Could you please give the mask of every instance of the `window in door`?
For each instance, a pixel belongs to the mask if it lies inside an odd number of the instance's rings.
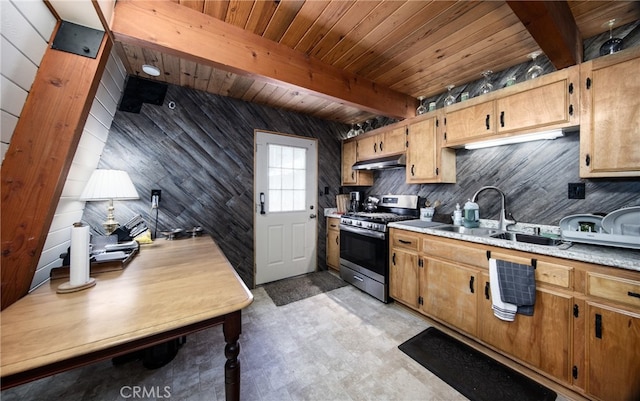
[[[306,210],[306,149],[302,148],[272,144],[268,144],[268,183],[269,193],[268,212],[281,212],[302,211]]]

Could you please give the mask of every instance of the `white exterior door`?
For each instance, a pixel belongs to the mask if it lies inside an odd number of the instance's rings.
[[[255,281],[256,285],[316,271],[317,234],[317,141],[301,137],[256,131],[255,137],[254,188],[255,211],[254,217]]]

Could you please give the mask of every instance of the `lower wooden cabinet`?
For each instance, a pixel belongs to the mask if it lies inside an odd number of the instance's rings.
[[[420,243],[420,235],[400,230],[391,229],[390,234],[389,271],[390,278],[389,289],[390,296],[400,302],[415,309],[419,308],[419,269],[422,263],[418,256],[418,252]]]
[[[511,322],[502,321],[493,315],[489,277],[487,273],[483,273],[479,284],[482,288],[480,305],[478,315],[478,338],[484,342],[521,360],[561,380],[567,384],[571,383],[570,368],[571,335],[573,296],[552,291],[537,285],[536,294],[536,302],[533,316],[517,315],[515,321]]]
[[[390,256],[390,296],[406,305],[414,308],[418,308],[419,266],[419,259],[417,253],[399,249],[393,249]]]
[[[426,258],[421,278],[421,285],[423,302],[421,308],[424,312],[450,324],[470,335],[476,336],[479,273],[478,269],[437,260]]]
[[[588,302],[587,309],[586,357],[588,361],[587,393],[599,400],[640,400],[640,315],[637,313]]]
[[[339,228],[340,218],[332,218],[327,218],[326,241],[326,263],[328,267],[339,271],[340,265],[340,233]]]
[[[567,388],[593,400],[640,400],[640,271],[613,268],[419,233],[391,228],[390,237],[390,295],[397,301],[459,332],[533,370]],[[517,314],[514,322],[502,321],[493,315],[488,267],[488,256],[525,264],[535,264],[536,300],[533,316]]]

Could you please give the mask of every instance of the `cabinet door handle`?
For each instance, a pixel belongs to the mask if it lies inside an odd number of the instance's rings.
[[[595,337],[601,339],[602,337],[602,316],[599,314],[595,314]]]
[[[640,298],[640,293],[639,293],[628,291],[628,296],[639,298]]]
[[[374,148],[373,146],[374,150],[374,153],[377,153],[377,148],[378,144],[376,143],[374,143]]]
[[[403,244],[411,244],[411,241],[408,241],[400,239],[398,241]]]
[[[262,215],[266,214],[265,209],[265,193],[263,192],[261,192],[259,196],[260,200],[260,214]]]
[[[504,115],[505,115],[504,111],[501,111],[500,117],[500,121],[501,127],[504,127],[505,126],[504,119]]]
[[[476,292],[475,291],[474,288],[474,284],[475,278],[476,277],[472,276],[471,275],[469,283],[470,291],[472,293]]]
[[[355,179],[354,176],[355,172],[353,171],[352,170],[351,175],[352,180]]]
[[[383,141],[381,141],[379,145],[379,149],[382,153],[383,149]]]
[[[339,245],[339,238],[340,237],[336,236],[336,245]]]
[[[414,176],[415,176],[415,166],[416,165],[412,164],[411,169],[411,175]]]
[[[585,158],[585,162],[586,166],[589,166],[590,164],[590,156],[588,153]]]
[[[573,105],[571,105],[573,104],[569,105],[569,115],[572,116],[573,116],[574,108],[573,110]]]
[[[488,114],[487,113],[485,121],[486,129],[489,130],[490,128],[490,115]]]
[[[485,297],[488,301],[490,298],[489,292],[490,290],[490,283],[486,281],[484,291]]]
[[[396,256],[395,251],[392,256],[392,262],[395,267],[396,264]]]
[[[588,77],[586,80],[586,88],[588,91],[591,87],[591,82],[592,84],[591,78]]]

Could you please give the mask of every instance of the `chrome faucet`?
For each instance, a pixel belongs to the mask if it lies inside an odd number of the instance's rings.
[[[507,227],[516,224],[516,222],[512,215],[509,212],[510,219],[506,218],[507,214],[506,207],[506,197],[503,191],[498,188],[494,186],[486,186],[481,188],[475,193],[471,199],[471,201],[475,203],[479,194],[484,191],[491,189],[496,191],[500,194],[501,198],[501,208],[499,220],[499,229],[503,231],[507,231]]]

